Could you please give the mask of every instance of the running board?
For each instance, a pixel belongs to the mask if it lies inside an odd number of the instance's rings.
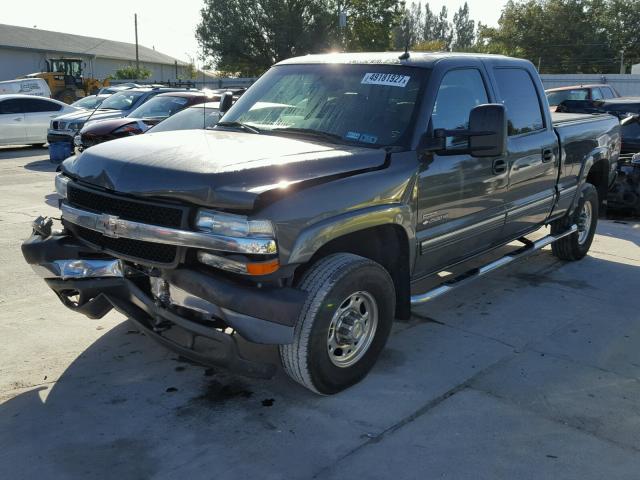
[[[521,239],[525,246],[499,259],[481,267],[475,268],[452,279],[443,283],[439,286],[424,293],[411,296],[411,305],[414,306],[420,305],[443,295],[469,282],[505,266],[510,264],[515,261],[526,257],[535,252],[557,241],[578,231],[577,225],[573,225],[566,231],[557,235],[549,235],[534,242],[525,239]]]

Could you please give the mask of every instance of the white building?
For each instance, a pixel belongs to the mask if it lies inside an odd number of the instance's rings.
[[[85,64],[84,68],[85,76],[103,79],[123,66],[135,65],[135,44],[57,32],[0,24],[0,80],[13,79],[26,74],[46,71],[46,60],[64,57],[82,59]],[[140,67],[147,67],[152,73],[148,81],[174,81],[179,77],[186,77],[186,63],[152,49],[139,45],[139,55]]]

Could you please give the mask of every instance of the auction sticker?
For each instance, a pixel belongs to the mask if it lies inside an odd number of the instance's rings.
[[[362,79],[361,84],[380,85],[399,87],[404,88],[408,83],[410,79],[410,76],[386,73],[366,73]]]

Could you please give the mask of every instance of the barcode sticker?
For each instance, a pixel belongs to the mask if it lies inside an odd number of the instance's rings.
[[[379,85],[391,86],[404,88],[408,83],[410,79],[410,76],[400,75],[396,74],[382,73],[366,73],[363,78],[361,82],[362,84]]]

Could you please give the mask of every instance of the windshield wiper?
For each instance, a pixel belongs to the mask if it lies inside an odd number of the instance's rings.
[[[235,128],[239,128],[252,133],[257,134],[261,133],[261,131],[257,128],[252,126],[245,123],[232,121],[228,122],[218,122],[216,126]]]
[[[315,137],[334,143],[347,143],[343,137],[339,135],[331,133],[310,129],[306,128],[290,127],[286,127],[284,128],[276,128],[269,131],[272,133],[285,132],[296,133]]]

